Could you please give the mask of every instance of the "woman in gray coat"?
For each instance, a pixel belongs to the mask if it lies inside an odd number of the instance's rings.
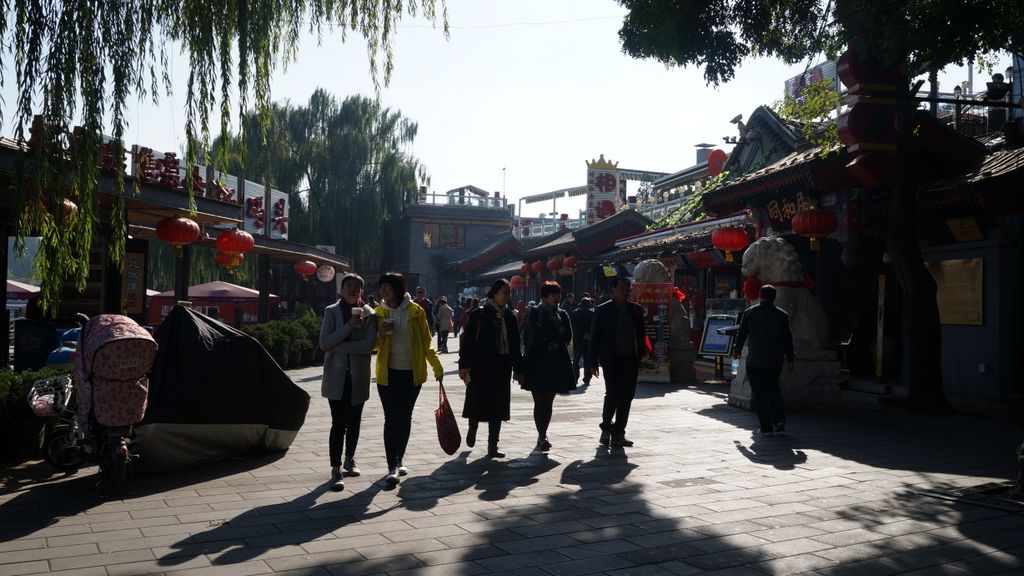
[[[360,299],[365,281],[356,274],[351,273],[344,276],[341,283],[341,300],[325,308],[319,341],[320,347],[325,351],[322,396],[328,399],[332,417],[332,424],[329,436],[329,453],[332,489],[338,491],[343,489],[341,452],[343,444],[345,449],[344,471],[347,475],[358,476],[360,472],[354,460],[359,434],[363,405],[369,397],[371,355],[376,339],[376,323],[373,319],[373,310]]]

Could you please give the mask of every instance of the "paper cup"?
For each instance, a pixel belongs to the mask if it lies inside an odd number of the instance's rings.
[[[351,312],[352,316],[357,316],[362,317],[362,313],[363,311],[362,307],[357,306],[353,306],[355,307],[352,307]]]

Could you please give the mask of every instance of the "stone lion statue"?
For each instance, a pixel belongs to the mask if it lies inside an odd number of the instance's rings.
[[[742,273],[748,277],[756,277],[762,284],[773,284],[777,289],[776,305],[789,314],[795,349],[823,349],[828,346],[829,334],[828,322],[822,307],[805,283],[805,276],[795,248],[780,237],[769,237],[757,240],[746,249],[742,261]]]
[[[661,262],[657,260],[650,259],[642,261],[635,266],[633,274],[635,283],[648,284],[657,284],[672,283],[671,275],[668,268]]]

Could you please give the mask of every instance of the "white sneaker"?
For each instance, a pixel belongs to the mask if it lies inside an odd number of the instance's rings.
[[[395,468],[390,469],[388,474],[385,478],[385,484],[392,487],[400,483],[398,468]]]

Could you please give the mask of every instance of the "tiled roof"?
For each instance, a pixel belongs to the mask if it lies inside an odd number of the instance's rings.
[[[621,242],[619,246],[594,257],[598,259],[608,261],[624,261],[647,257],[656,257],[664,252],[691,252],[699,248],[707,248],[711,246],[711,237],[716,230],[730,226],[749,228],[750,224],[745,217],[732,217],[711,221],[704,221],[687,224],[667,234],[663,231],[650,233],[648,238],[640,237],[627,243]]]

